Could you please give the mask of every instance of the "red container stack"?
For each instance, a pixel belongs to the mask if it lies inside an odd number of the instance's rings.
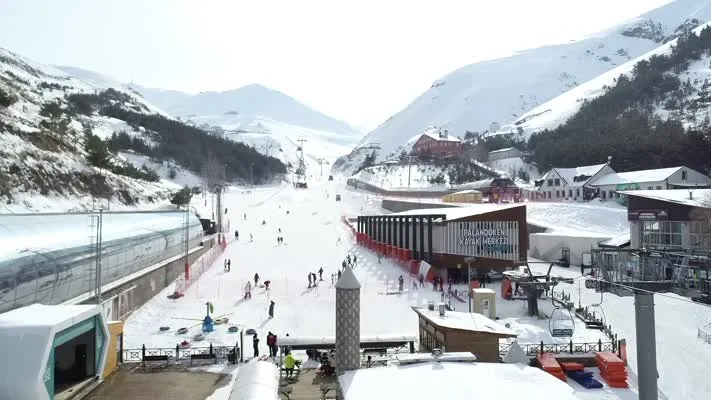
[[[538,355],[537,359],[541,366],[543,370],[554,376],[559,379],[565,382],[568,381],[560,365],[553,354],[549,353],[543,353],[545,354]]]
[[[628,388],[627,379],[627,373],[624,362],[612,352],[596,352],[595,355],[596,361],[602,377],[611,388]]]

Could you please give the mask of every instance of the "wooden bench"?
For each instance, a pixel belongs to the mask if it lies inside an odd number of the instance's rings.
[[[291,386],[282,385],[284,386],[280,386],[279,391],[280,395],[284,396],[287,400],[289,400],[293,390],[293,387]]]
[[[169,356],[167,355],[147,355],[142,358],[142,361],[144,364],[150,362],[165,362],[167,366],[169,358]]]
[[[216,363],[217,359],[216,354],[213,354],[207,353],[205,354],[191,354],[190,357],[190,363],[192,366],[193,360],[213,360],[213,363]]]
[[[332,399],[336,399],[337,397],[336,398],[337,385],[335,384],[321,384],[320,386],[320,390],[322,394],[321,396],[321,400]]]
[[[368,348],[363,351],[363,356],[367,356],[371,354],[376,354],[380,356],[385,356],[387,353],[387,348]]]

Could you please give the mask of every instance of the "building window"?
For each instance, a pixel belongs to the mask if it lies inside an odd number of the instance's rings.
[[[547,185],[549,186],[553,186],[553,181],[552,179],[548,179],[547,181]]]
[[[573,198],[571,197],[573,197],[573,193],[572,189],[569,189],[569,197]]]
[[[555,186],[560,186],[560,180],[561,179],[557,178],[555,180]]]
[[[605,192],[604,190],[600,192],[601,196],[601,199],[605,199],[606,197],[606,190]]]
[[[672,221],[643,221],[642,230],[642,244],[646,247],[653,248],[682,247],[682,222]]]
[[[609,193],[609,198],[612,199],[613,197],[613,195],[614,191],[610,190]]]
[[[662,190],[662,186],[656,186],[656,190]]]
[[[682,173],[681,179],[684,180],[688,179],[687,178],[687,171],[683,170]]]
[[[551,199],[551,192],[547,192],[547,195],[548,199]]]
[[[647,190],[653,190],[653,186],[649,186],[648,185]]]
[[[576,190],[576,197],[577,199],[580,195],[580,190],[578,187]]]
[[[558,198],[560,197],[560,191],[556,190],[555,195],[556,193],[555,197]]]

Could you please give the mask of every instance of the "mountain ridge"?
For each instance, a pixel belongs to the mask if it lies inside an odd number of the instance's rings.
[[[571,43],[530,49],[508,57],[467,65],[435,81],[432,86],[408,105],[365,136],[349,155],[338,160],[335,169],[351,174],[371,151],[368,147],[376,142],[380,147],[377,157],[379,161],[395,156],[402,150],[402,144],[428,126],[435,125],[449,130],[451,135],[463,137],[466,131],[496,131],[502,125],[518,118],[535,107],[576,86],[657,47],[660,42],[672,36],[678,28],[694,18],[705,21],[711,19],[711,2],[699,0],[676,0],[616,26]]]

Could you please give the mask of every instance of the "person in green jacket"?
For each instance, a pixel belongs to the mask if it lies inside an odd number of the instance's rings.
[[[288,353],[284,360],[284,367],[286,371],[286,377],[288,378],[292,378],[293,376],[294,369],[297,363],[297,361],[293,356],[291,353]]]

